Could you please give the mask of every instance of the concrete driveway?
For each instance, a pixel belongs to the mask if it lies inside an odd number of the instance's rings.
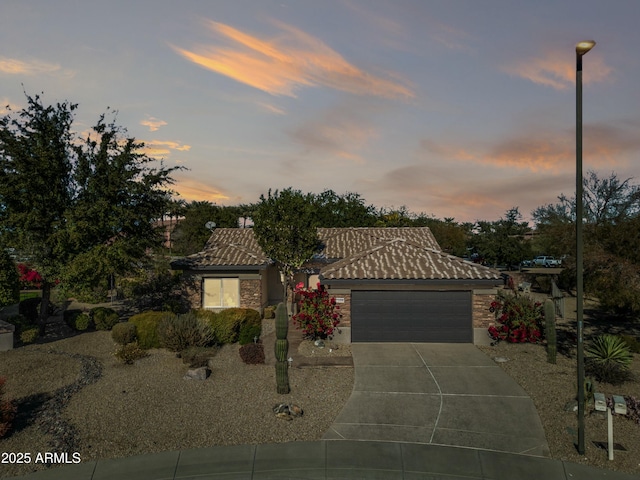
[[[355,374],[354,391],[323,440],[370,440],[417,443],[465,447],[538,456],[549,456],[549,450],[541,423],[532,401],[525,391],[492,360],[471,344],[389,343],[357,343],[352,345]]]

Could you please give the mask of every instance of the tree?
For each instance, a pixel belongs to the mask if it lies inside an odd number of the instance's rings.
[[[238,228],[238,214],[237,207],[222,207],[206,201],[193,201],[185,206],[184,211],[184,218],[180,221],[173,234],[173,249],[183,255],[187,255],[200,252],[211,235],[211,230],[205,226],[209,222],[214,222],[217,228]]]
[[[0,308],[9,305],[19,302],[19,274],[16,265],[14,261],[6,250],[0,248]]]
[[[272,259],[285,279],[285,300],[288,292],[287,286],[293,287],[293,274],[319,250],[320,244],[317,232],[318,224],[314,207],[314,199],[312,194],[304,194],[300,191],[288,188],[280,192],[276,190],[273,195],[269,189],[267,198],[261,195],[260,202],[255,205],[253,214],[254,232],[257,242],[268,257]]]
[[[3,207],[0,213],[2,241],[23,253],[43,277],[40,329],[44,333],[51,287],[56,280],[62,280],[65,288],[82,292],[103,287],[111,275],[126,273],[151,248],[160,244],[161,238],[152,223],[165,213],[172,192],[165,187],[173,182],[170,174],[176,168],[152,167],[154,160],[140,152],[144,144],[128,136],[125,130],[101,116],[84,142],[77,141],[71,129],[77,105],[66,102],[46,107],[38,97],[27,96],[27,106],[17,115],[8,114],[0,120],[0,203]]]
[[[349,192],[343,195],[336,194],[333,190],[328,189],[314,196],[314,206],[316,210],[316,216],[319,226],[327,228],[362,227],[374,226],[376,222],[376,216],[375,207],[365,204],[365,200],[357,193]]]
[[[476,222],[476,232],[471,239],[471,245],[484,259],[486,263],[494,266],[501,265],[511,266],[519,264],[523,259],[531,255],[529,242],[524,240],[524,234],[529,231],[528,222],[523,222],[518,207],[513,207],[506,212],[504,217],[495,222],[481,221]]]
[[[640,311],[640,298],[637,293],[640,286],[640,264],[637,253],[640,248],[640,186],[632,183],[632,178],[621,181],[614,172],[602,180],[591,170],[583,180],[584,188],[584,287],[586,292],[597,297],[605,308],[636,312]],[[538,233],[538,244],[548,246],[550,254],[567,254],[575,251],[575,197],[558,196],[558,203],[539,207],[531,213]],[[568,288],[575,286],[575,257],[569,256],[563,266],[567,267],[562,278]]]

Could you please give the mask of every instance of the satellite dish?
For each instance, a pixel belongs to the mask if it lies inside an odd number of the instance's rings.
[[[212,231],[215,229],[216,225],[216,223],[212,221],[208,221],[205,225],[206,228]]]

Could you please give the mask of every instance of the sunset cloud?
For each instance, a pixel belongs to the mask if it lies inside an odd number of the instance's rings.
[[[307,121],[288,133],[291,138],[297,143],[303,146],[307,152],[319,152],[359,163],[364,163],[364,159],[360,155],[361,150],[367,146],[368,142],[377,136],[376,129],[371,125],[367,116],[373,114],[373,109],[364,106],[360,109],[352,102],[347,102],[328,109],[316,118]]]
[[[144,153],[150,157],[158,159],[168,156],[174,151],[189,151],[192,147],[189,145],[185,145],[178,142],[170,141],[153,140],[149,141],[145,141],[144,149]]]
[[[273,21],[278,31],[278,35],[271,39],[264,39],[241,31],[223,23],[207,21],[208,27],[229,43],[229,47],[215,45],[199,46],[190,50],[177,47],[173,47],[175,51],[197,65],[273,95],[296,96],[296,91],[303,87],[326,87],[350,93],[388,98],[411,98],[415,94],[408,85],[391,75],[380,76],[356,67],[320,40],[296,28],[281,22]]]
[[[63,69],[60,65],[36,60],[32,60],[28,61],[0,56],[0,73],[12,75],[19,75],[28,76],[54,74],[62,75],[66,77],[72,76],[75,74],[71,70]]]
[[[576,76],[575,57],[555,52],[542,57],[534,57],[512,63],[503,67],[503,71],[513,76],[521,77],[534,83],[560,90],[573,88]],[[612,69],[605,64],[602,57],[591,54],[589,58],[589,67],[584,73],[583,80],[584,84],[604,82],[612,75]]]
[[[258,104],[262,109],[270,113],[278,115],[285,115],[286,113],[284,110],[272,104],[262,102]]]
[[[180,194],[180,198],[189,201],[199,201],[222,202],[231,198],[230,196],[225,193],[220,189],[193,179],[187,178],[178,178],[173,188],[176,191]]]
[[[147,118],[141,121],[140,124],[149,128],[149,131],[157,131],[160,127],[168,125],[167,124],[167,122],[148,115],[147,114]]]

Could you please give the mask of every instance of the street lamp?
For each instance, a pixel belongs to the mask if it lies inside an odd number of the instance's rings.
[[[579,42],[576,46],[576,168],[576,277],[577,313],[577,372],[578,394],[578,453],[583,456],[585,452],[585,426],[584,422],[585,402],[584,382],[585,378],[583,332],[583,206],[583,185],[582,162],[582,57],[596,45],[594,40]]]

